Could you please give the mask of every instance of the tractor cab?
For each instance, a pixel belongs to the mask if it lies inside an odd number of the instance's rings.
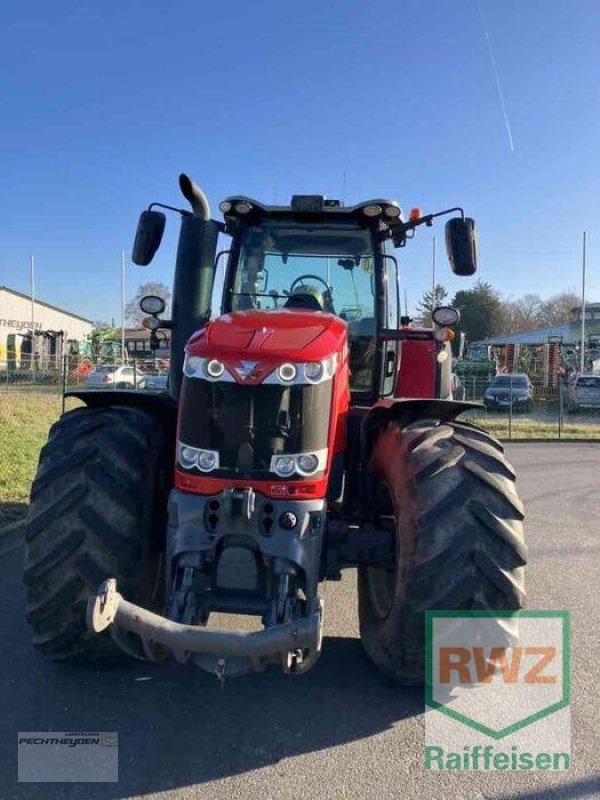
[[[220,204],[225,216],[226,232],[232,236],[233,242],[228,260],[221,312],[264,312],[266,322],[275,311],[294,312],[299,311],[333,315],[346,324],[351,390],[354,394],[370,396],[378,393],[383,347],[377,348],[377,327],[398,327],[399,299],[397,262],[393,257],[385,255],[379,219],[365,213],[365,209],[381,209],[379,216],[386,212],[386,220],[400,215],[399,207],[392,201],[374,201],[344,209],[339,201],[327,200],[321,196],[294,196],[289,207],[268,207],[248,198],[232,197]]]

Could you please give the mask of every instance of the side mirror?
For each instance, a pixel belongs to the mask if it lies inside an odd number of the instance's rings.
[[[477,242],[474,219],[468,218],[453,218],[446,223],[445,233],[448,257],[452,271],[458,276],[471,276],[477,271]]]
[[[150,264],[161,242],[165,227],[166,217],[163,213],[156,211],[149,211],[147,210],[142,212],[138,224],[132,254],[132,261],[139,266],[146,266]]]

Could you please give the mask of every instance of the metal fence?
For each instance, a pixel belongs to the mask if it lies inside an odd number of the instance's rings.
[[[465,416],[490,431],[499,438],[508,440],[530,438],[535,439],[600,439],[600,374],[597,378],[598,387],[596,392],[592,387],[584,397],[573,380],[561,380],[552,385],[532,381],[525,387],[507,377],[502,387],[484,378],[476,377],[464,379],[457,398],[482,403],[481,409],[469,412]]]
[[[168,365],[166,361],[134,361],[123,365],[101,364],[90,370],[91,364],[64,359],[60,363],[48,366],[43,370],[11,369],[9,363],[0,363],[0,525],[23,514],[41,448],[45,442],[50,428],[64,410],[75,406],[78,401],[64,399],[64,389],[80,386],[95,388],[124,388],[147,392],[165,391]],[[500,402],[489,403],[489,384],[486,379],[465,379],[458,399],[475,400],[483,404],[480,409],[468,412],[463,416],[487,429],[500,439],[600,439],[600,407],[596,409],[591,405],[574,405],[572,386],[564,382],[549,387],[534,383],[530,400],[524,403],[516,386],[510,387]]]
[[[146,392],[157,392],[166,390],[167,363],[159,360],[132,361],[126,364],[107,364],[91,365],[89,361],[61,358],[45,364],[43,368],[15,368],[14,362],[0,362],[0,526],[11,522],[24,514],[32,480],[36,469],[40,451],[47,439],[50,428],[63,412],[77,405],[79,401],[66,399],[63,392],[70,388],[84,387],[104,389],[123,388]]]

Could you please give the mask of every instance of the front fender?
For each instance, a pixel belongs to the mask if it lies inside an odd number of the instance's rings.
[[[65,391],[65,398],[74,397],[84,402],[87,407],[94,408],[121,406],[126,406],[159,413],[163,417],[172,421],[176,420],[177,410],[177,404],[168,392],[154,393],[146,392],[133,389],[129,390],[95,389],[73,389]]]
[[[466,401],[445,400],[425,398],[401,399],[382,403],[369,410],[361,422],[361,450],[363,463],[367,463],[371,448],[378,431],[389,422],[396,421],[403,425],[407,425],[422,420],[438,420],[442,423],[453,420],[465,411],[485,408],[481,403]]]

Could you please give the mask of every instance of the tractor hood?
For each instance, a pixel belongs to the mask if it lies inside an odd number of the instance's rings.
[[[279,363],[283,361],[320,361],[340,351],[347,340],[347,327],[344,321],[333,315],[320,312],[282,309],[270,311],[249,311],[233,312],[211,321],[191,337],[186,348],[187,355],[193,356],[222,358],[227,361],[236,357]]]

